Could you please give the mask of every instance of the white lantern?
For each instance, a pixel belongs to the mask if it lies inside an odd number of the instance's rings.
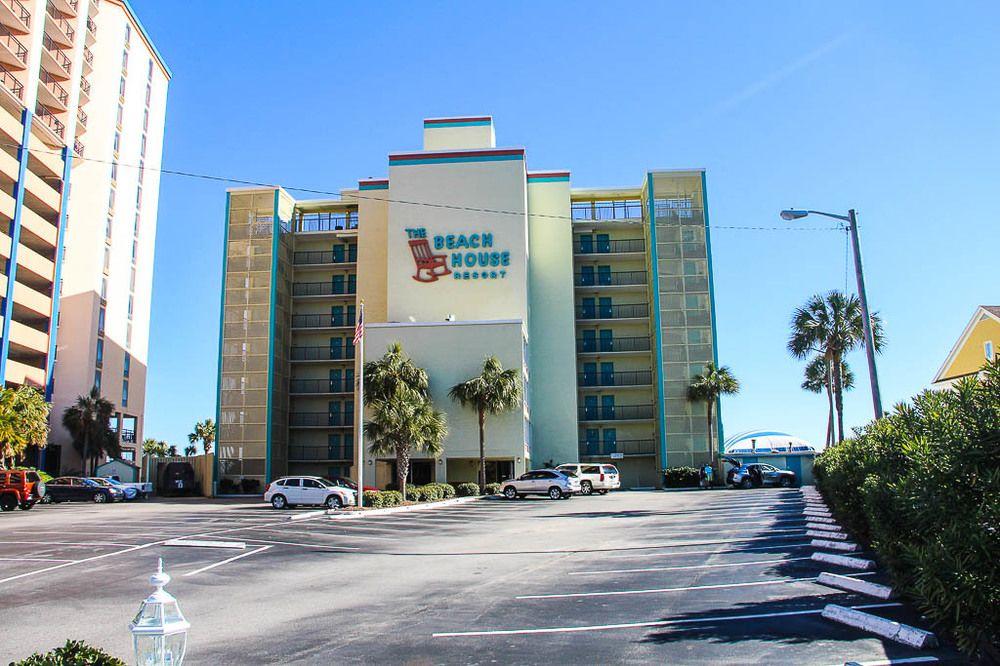
[[[133,638],[135,662],[138,666],[181,666],[185,652],[187,632],[190,626],[181,613],[176,599],[162,588],[172,579],[164,572],[161,557],[156,573],[150,577],[150,583],[157,588],[150,596],[145,599],[133,621],[129,625]]]

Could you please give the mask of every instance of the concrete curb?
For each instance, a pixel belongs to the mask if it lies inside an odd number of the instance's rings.
[[[817,530],[829,532],[835,532],[842,531],[841,527],[835,523],[807,522],[805,528],[808,530]]]
[[[864,630],[890,640],[918,649],[925,649],[937,647],[938,643],[936,636],[932,633],[857,610],[833,604],[828,604],[821,613],[824,618]]]
[[[872,570],[876,568],[875,562],[870,560],[821,552],[814,552],[811,557],[812,560],[842,566],[849,568],[861,570]]]
[[[803,515],[810,517],[815,517],[832,518],[832,514],[828,511],[813,510],[807,509],[803,511]]]
[[[330,519],[338,520],[351,519],[358,519],[369,516],[389,515],[391,514],[433,509],[480,500],[486,496],[473,496],[471,497],[462,497],[422,504],[417,504],[359,511],[345,512],[341,510],[331,510],[325,511]]]
[[[893,591],[891,587],[875,583],[860,579],[827,572],[822,572],[816,581],[821,584],[836,588],[859,593],[879,599],[888,600],[893,597]]]
[[[300,513],[295,514],[287,516],[286,520],[291,521],[303,520],[306,519],[324,515],[326,514],[327,510],[321,509],[322,510],[311,511]]]
[[[835,525],[837,524],[837,520],[831,517],[817,516],[807,516],[807,521],[813,523],[821,523]]]
[[[811,530],[807,529],[806,536],[811,537],[825,539],[829,539],[845,541],[849,538],[847,534],[843,532],[831,532]]]
[[[859,550],[859,546],[853,542],[845,541],[832,541],[820,539],[813,539],[809,544],[814,548],[821,548],[829,550],[834,550],[846,552],[853,552]]]

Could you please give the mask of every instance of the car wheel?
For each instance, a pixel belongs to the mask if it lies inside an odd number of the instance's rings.
[[[740,485],[740,487],[744,489],[750,489],[752,486],[752,482],[749,477],[745,477],[741,480]]]
[[[591,495],[593,492],[593,487],[591,482],[586,480],[581,483],[580,493],[584,495]]]
[[[279,510],[288,508],[288,504],[286,498],[282,495],[274,495],[271,500],[272,507]]]
[[[338,509],[343,507],[343,503],[339,496],[335,495],[331,495],[326,498],[325,505],[328,509]]]
[[[503,494],[507,499],[512,500],[519,498],[519,496],[516,490],[513,486],[508,486],[503,489]]]
[[[108,498],[104,493],[99,492],[94,495],[92,499],[93,499],[94,503],[98,503],[98,504],[107,502]]]
[[[5,511],[11,511],[15,509],[18,505],[17,499],[11,495],[5,495],[0,498],[0,510]]]
[[[792,480],[788,477],[783,476],[780,480],[779,485],[784,488],[788,488],[792,486]]]
[[[553,500],[556,500],[562,498],[563,493],[561,489],[557,486],[553,486],[549,488],[547,495]]]

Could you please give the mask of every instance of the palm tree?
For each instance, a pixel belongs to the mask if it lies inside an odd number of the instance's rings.
[[[178,457],[178,449],[176,445],[169,445],[167,449],[166,455],[170,457]]]
[[[706,406],[708,445],[714,462],[716,454],[716,448],[712,445],[713,425],[713,415],[715,406],[722,395],[730,395],[738,393],[740,389],[739,383],[727,366],[716,368],[714,364],[710,362],[706,364],[703,372],[693,377],[688,388],[688,399],[695,402],[704,402]]]
[[[834,411],[832,370],[827,364],[824,356],[817,356],[805,367],[804,378],[801,387],[805,390],[816,393],[826,392],[828,400],[828,416],[826,440],[826,446],[832,445],[834,436]],[[841,376],[842,386],[845,391],[854,388],[854,373],[844,360],[841,364]]]
[[[216,433],[215,422],[210,418],[202,422],[200,421],[195,424],[194,429],[188,436],[189,441],[192,445],[201,440],[203,448],[205,454],[211,453],[212,447],[215,440]]]
[[[437,458],[443,451],[443,442],[447,434],[446,422],[443,414],[433,408],[430,400],[405,386],[400,386],[389,399],[369,404],[373,409],[370,420],[364,423],[363,430],[365,438],[369,443],[369,452],[376,456],[394,455],[396,460],[396,483],[405,500],[406,494],[406,481],[409,469],[411,451],[423,451]]]
[[[193,444],[190,444],[184,448],[184,456],[189,457],[196,455],[197,451],[197,447]]]
[[[464,407],[471,407],[476,410],[478,419],[480,459],[479,474],[479,485],[482,490],[486,484],[485,423],[487,414],[495,415],[515,410],[521,403],[521,393],[518,369],[510,369],[504,370],[500,361],[494,355],[485,359],[481,374],[452,387],[448,395]]]
[[[50,406],[44,399],[43,395],[32,387],[22,386],[16,389],[0,389],[0,468],[6,467],[8,457],[14,465],[29,446],[44,447],[49,433],[48,422]]]
[[[791,322],[791,332],[787,346],[790,353],[797,358],[805,359],[814,354],[822,356],[831,370],[838,429],[837,441],[844,440],[843,409],[843,375],[842,364],[847,353],[864,346],[863,317],[859,299],[835,290],[824,295],[818,294],[808,299],[805,305],[795,310]],[[885,344],[881,320],[877,313],[872,313],[870,321],[875,352],[880,352]]]
[[[429,397],[429,380],[426,370],[415,365],[404,352],[399,342],[394,342],[387,347],[387,351],[380,359],[366,363],[364,370],[364,397],[366,406],[379,402],[387,401],[395,396],[400,386],[405,386],[423,397]]]
[[[91,472],[96,465],[96,461],[101,454],[106,454],[114,457],[120,455],[120,446],[116,433],[108,426],[116,408],[111,402],[102,397],[98,388],[94,386],[88,394],[79,396],[74,404],[65,410],[62,417],[62,424],[71,434],[73,446],[81,456],[83,474],[87,475],[87,462],[91,461]]]
[[[148,482],[152,470],[150,469],[152,457],[162,457],[167,455],[168,446],[165,441],[148,438],[143,441],[142,449],[143,453],[146,457],[146,479]]]

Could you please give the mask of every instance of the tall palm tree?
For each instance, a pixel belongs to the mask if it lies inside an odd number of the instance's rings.
[[[197,447],[193,444],[190,444],[184,448],[184,456],[189,457],[196,455],[197,451]]]
[[[364,423],[363,431],[371,453],[377,456],[396,456],[396,484],[405,499],[406,495],[406,481],[409,471],[411,451],[423,451],[436,458],[443,452],[443,441],[447,434],[447,429],[444,415],[433,408],[430,400],[405,386],[400,386],[392,396],[372,404],[373,409],[371,418]]]
[[[804,371],[804,380],[801,387],[805,390],[816,393],[826,392],[828,400],[828,417],[826,439],[826,446],[832,445],[834,436],[834,409],[832,371],[823,356],[815,356],[806,367]],[[855,380],[853,372],[845,360],[841,364],[841,379],[843,391],[853,389]]]
[[[73,446],[81,455],[83,475],[87,475],[87,462],[91,462],[91,473],[96,465],[96,461],[101,454],[119,456],[121,452],[117,434],[108,426],[116,408],[114,404],[102,397],[99,389],[95,385],[88,394],[79,396],[74,404],[65,410],[62,417],[62,424],[71,434]]]
[[[179,452],[176,445],[169,445],[167,449],[167,456],[172,457],[177,457]]]
[[[161,440],[156,440],[152,438],[148,438],[143,441],[142,450],[146,458],[146,482],[151,475],[151,459],[154,457],[162,457],[167,455],[168,446],[166,442]]]
[[[706,406],[708,445],[714,462],[716,455],[716,448],[712,444],[714,408],[721,396],[739,393],[740,386],[738,381],[727,366],[716,368],[712,362],[706,364],[703,372],[693,377],[688,388],[688,399],[695,402],[704,402]]]
[[[479,485],[482,490],[486,484],[485,423],[487,414],[495,415],[515,410],[521,403],[520,371],[515,369],[504,369],[500,361],[494,355],[485,359],[481,374],[452,387],[448,395],[464,407],[471,407],[476,410],[478,419],[480,460],[479,471]]]
[[[205,454],[211,453],[212,448],[216,435],[216,430],[214,421],[210,418],[202,422],[200,421],[196,423],[193,430],[188,436],[189,441],[192,445],[201,440],[203,448]]]
[[[367,362],[364,368],[364,398],[366,406],[379,402],[384,402],[395,396],[399,387],[403,385],[423,397],[429,396],[429,380],[426,370],[415,365],[404,352],[399,342],[394,342],[388,346],[385,354],[379,359]]]
[[[805,359],[814,354],[821,355],[831,369],[834,399],[837,416],[837,441],[844,440],[843,409],[843,373],[842,366],[845,356],[853,350],[864,347],[864,336],[863,317],[859,299],[854,296],[848,296],[835,290],[824,295],[818,294],[810,297],[803,306],[794,311],[790,325],[791,331],[787,347],[790,353],[796,358]],[[884,335],[881,320],[877,313],[872,313],[870,321],[875,352],[880,352],[884,345]]]

